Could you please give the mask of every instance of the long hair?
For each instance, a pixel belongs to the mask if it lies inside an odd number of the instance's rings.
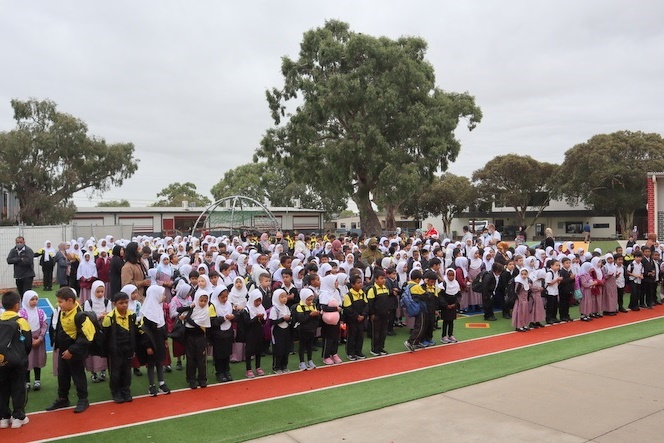
[[[125,260],[133,264],[138,264],[141,257],[138,250],[139,246],[137,242],[130,242],[125,248]]]

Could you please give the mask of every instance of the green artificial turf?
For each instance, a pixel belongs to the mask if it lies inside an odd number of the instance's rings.
[[[216,442],[230,442],[247,440],[369,411],[441,393],[538,367],[555,362],[659,334],[664,326],[664,318],[534,346],[447,365],[336,388],[212,412],[95,434],[94,441],[103,442],[115,442],[130,435],[134,441],[191,441],[191,436],[195,435],[197,441]],[[90,435],[67,440],[86,442],[91,440]]]

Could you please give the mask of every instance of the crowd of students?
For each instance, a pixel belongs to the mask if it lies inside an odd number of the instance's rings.
[[[318,347],[324,365],[342,364],[342,354],[351,361],[387,354],[386,339],[395,334],[395,327],[408,327],[411,333],[404,345],[410,352],[436,344],[435,329],[441,329],[440,343],[457,343],[453,324],[459,313],[482,312],[485,321],[495,321],[496,308],[519,332],[572,320],[570,306],[578,303],[582,322],[626,312],[623,295],[630,292],[629,309],[638,310],[660,304],[656,291],[662,275],[661,249],[652,238],[648,243],[605,253],[547,239],[538,247],[506,244],[491,225],[486,233],[475,238],[464,228],[464,238],[457,242],[439,238],[433,227],[409,237],[399,233],[381,238],[349,236],[262,235],[144,238],[117,241],[110,236],[98,241],[94,238],[59,245],[59,250],[82,250],[75,280],[61,281],[56,294],[58,306],[50,325],[37,305],[38,295],[33,290],[24,293],[19,307],[17,292],[5,293],[1,320],[13,320],[31,336],[21,377],[15,370],[12,383],[0,382],[0,427],[10,426],[8,384],[38,391],[41,387],[41,370],[46,364],[45,338],[48,328],[54,349],[53,368],[58,380],[58,396],[47,411],[70,406],[69,391],[73,381],[78,399],[74,412],[80,413],[88,408],[86,369],[93,383],[109,380],[112,399],[117,403],[130,402],[132,373],[138,377],[146,367],[150,396],[170,393],[164,373],[183,369],[190,389],[208,387],[207,360],[212,357],[216,382],[232,381],[230,362],[245,361],[247,378],[289,372],[289,357],[295,353],[301,370],[315,370],[314,351]],[[15,399],[12,427],[19,427],[28,421]],[[103,337],[104,354],[90,351],[98,333]],[[406,300],[419,305],[415,314],[407,315]],[[263,369],[263,358],[272,355],[267,370]],[[69,252],[67,267],[76,260]]]

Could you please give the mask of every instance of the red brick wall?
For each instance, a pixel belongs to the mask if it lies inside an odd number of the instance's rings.
[[[648,219],[648,233],[656,232],[656,219],[657,215],[655,211],[655,189],[656,183],[653,183],[652,177],[648,176],[647,179],[647,197]]]

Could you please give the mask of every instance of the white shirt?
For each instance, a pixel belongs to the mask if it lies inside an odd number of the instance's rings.
[[[551,270],[546,272],[545,283],[546,290],[548,295],[551,296],[555,295],[559,295],[559,282],[549,284],[559,277],[559,273]]]

